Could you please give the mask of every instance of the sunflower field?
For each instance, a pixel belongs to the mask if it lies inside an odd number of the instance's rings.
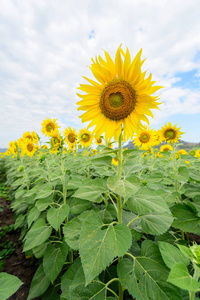
[[[81,98],[78,109],[85,111],[81,117],[83,122],[90,122],[87,128],[83,128],[77,132],[75,128],[68,127],[61,133],[56,119],[45,118],[42,123],[42,133],[50,139],[42,146],[38,133],[26,131],[18,141],[10,142],[7,152],[1,155],[1,166],[6,167],[6,177],[12,209],[15,213],[15,230],[20,230],[23,247],[26,257],[35,257],[39,264],[31,284],[28,300],[41,296],[41,299],[79,300],[121,300],[125,299],[150,300],[192,300],[199,299],[200,291],[199,283],[200,271],[200,246],[196,242],[200,233],[200,149],[194,149],[189,152],[179,149],[179,140],[182,134],[181,129],[170,123],[164,125],[161,129],[156,131],[149,126],[148,116],[152,116],[151,109],[157,109],[159,104],[159,96],[152,96],[161,86],[155,86],[151,75],[145,79],[146,72],[141,71],[142,62],[140,50],[132,62],[128,48],[125,53],[119,46],[114,62],[106,51],[105,60],[100,57],[93,59],[90,68],[97,81],[85,78],[90,84],[83,84],[78,88],[86,94],[77,94]],[[125,147],[128,140],[132,140],[135,146],[132,150]]]

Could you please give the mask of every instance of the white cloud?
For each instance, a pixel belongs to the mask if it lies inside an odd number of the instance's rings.
[[[0,141],[0,147],[6,147],[9,141],[17,139],[26,131],[34,130],[41,134],[41,122],[46,117],[57,118],[63,126],[81,127],[81,123],[76,108],[78,98],[76,94],[78,85],[84,81],[81,76],[91,76],[90,70],[87,66],[91,64],[91,57],[98,55],[103,55],[103,49],[107,50],[113,57],[118,46],[122,42],[124,47],[128,46],[132,57],[143,47],[143,57],[147,59],[143,67],[153,73],[153,78],[166,87],[161,94],[161,99],[164,103],[161,108],[152,124],[157,123],[175,113],[188,114],[200,113],[200,102],[199,91],[182,88],[173,87],[173,83],[180,80],[175,73],[196,69],[200,75],[199,61],[194,59],[200,48],[200,39],[198,38],[200,30],[200,21],[199,16],[200,2],[196,0],[175,0],[152,1],[146,0],[135,1],[129,0],[107,0],[67,1],[62,0],[52,1],[39,0],[23,1],[6,0],[0,11],[0,87],[1,115],[0,128],[1,132]]]

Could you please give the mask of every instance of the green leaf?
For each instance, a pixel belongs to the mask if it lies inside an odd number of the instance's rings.
[[[92,202],[87,200],[71,197],[70,198],[68,202],[69,207],[70,205],[70,214],[77,215],[75,214],[80,214],[88,209],[92,206]],[[80,186],[80,181],[79,183],[79,188]]]
[[[5,300],[7,299],[15,293],[23,283],[22,282],[22,281],[15,276],[13,275],[8,274],[4,272],[1,272],[0,275],[0,298],[1,300]]]
[[[38,246],[33,248],[32,250],[34,255],[35,255],[36,258],[40,258],[43,257],[44,254],[49,243],[50,242],[45,242],[47,243],[44,243]]]
[[[152,213],[150,212],[166,212],[170,213],[169,209],[166,203],[161,197],[154,194],[152,195],[149,193],[148,195],[144,194],[145,193],[141,191],[141,192],[138,196],[138,194],[133,197],[130,198],[127,203],[127,207],[134,212],[140,215]]]
[[[195,258],[195,257],[193,253],[190,248],[187,247],[182,245],[177,245],[181,251],[183,255],[191,260],[194,258]]]
[[[42,199],[46,198],[52,194],[53,192],[52,187],[48,185],[49,186],[47,186],[43,189],[38,191],[35,197],[35,199]]]
[[[81,199],[85,199],[90,201],[99,203],[103,201],[103,197],[101,194],[107,191],[106,190],[104,187],[104,182],[102,178],[97,178],[86,182],[85,184],[83,183],[81,187],[74,193],[73,197],[76,197]]]
[[[200,171],[199,171],[195,169],[191,169],[190,167],[189,172],[189,174],[190,178],[196,181],[200,181]]]
[[[112,190],[115,193],[127,199],[131,196],[135,194],[138,190],[139,189],[139,185],[137,184],[133,184],[128,180],[122,179],[124,180],[117,180],[117,177],[113,175],[108,178],[107,183],[108,188]]]
[[[44,220],[45,219],[39,219],[39,220],[35,222],[27,234],[26,233],[24,247],[23,251],[26,251],[31,249],[44,243],[49,237],[51,235],[52,229],[50,226],[47,226]]]
[[[79,250],[86,280],[86,285],[90,283],[100,272],[104,270],[113,259],[117,256],[123,256],[126,251],[128,250],[131,245],[132,240],[131,233],[128,227],[123,224],[119,224],[115,226],[112,224],[105,226],[98,215],[94,211],[91,216],[86,219],[82,226],[80,238]]]
[[[186,205],[178,204],[176,205],[175,205],[172,211],[173,215],[175,218],[173,222],[172,226],[181,230],[185,232],[188,232],[200,235],[200,218],[190,211],[190,208]]]
[[[187,182],[189,178],[189,171],[187,167],[186,166],[182,166],[178,168],[178,176],[176,177],[178,181],[183,182]]]
[[[29,292],[29,294],[27,300],[30,300],[34,298],[38,297],[44,293],[47,289],[49,286],[50,282],[48,278],[47,278],[43,269],[43,265],[41,264],[37,270],[32,280],[31,285]]]
[[[153,259],[148,257],[136,257],[133,262],[130,259],[124,258],[119,262],[117,267],[119,279],[124,289],[128,289],[129,293],[138,300],[150,300],[154,299],[171,300],[182,300],[180,290],[175,287],[169,283],[166,282],[168,272],[163,266]]]
[[[76,259],[73,263],[64,274],[61,278],[61,283],[62,297],[67,298],[65,299],[70,299],[70,288],[71,290],[74,288],[78,285],[82,283],[85,284],[85,280],[83,271],[80,259]]]
[[[36,203],[37,204],[35,204],[39,211],[43,211],[46,210],[46,209],[53,201],[52,202],[53,198],[53,194],[52,194],[47,197],[43,199],[39,199]]]
[[[57,246],[57,247],[51,244],[48,245],[46,250],[44,254],[43,263],[43,265],[44,271],[49,280],[52,282],[56,279],[62,269],[62,268],[67,257],[68,251],[68,247],[66,243],[65,242],[60,245]]]
[[[64,205],[57,207],[59,208],[50,208],[47,213],[47,219],[51,226],[57,231],[61,224],[66,218],[68,216],[70,209],[70,207],[66,204],[62,204]]]
[[[110,156],[104,156],[102,157],[95,158],[91,157],[90,159],[90,163],[91,162],[93,166],[103,167],[104,166],[109,166],[111,165],[112,157]],[[110,151],[113,152],[113,151],[114,150]]]
[[[169,274],[168,281],[169,282],[181,288],[181,289],[185,289],[191,291],[195,291],[199,289],[199,284],[196,280],[191,277],[186,266],[182,263],[180,262],[176,264],[175,264],[171,270]]]
[[[152,212],[154,213],[150,213],[141,217],[141,226],[144,232],[148,234],[157,235],[158,235],[162,234],[168,230],[171,225],[173,221],[173,217],[169,213],[165,212]]]
[[[78,250],[79,248],[79,241],[81,229],[82,224],[85,220],[92,212],[90,211],[86,211],[79,216],[74,218],[68,222],[63,226],[63,232],[65,239],[65,240],[70,247],[71,248],[74,250]]]
[[[41,213],[37,208],[35,205],[29,212],[27,218],[28,227],[30,227],[33,222],[39,217]]]
[[[183,255],[179,249],[172,245],[168,243],[159,241],[161,242],[158,242],[159,248],[160,251],[163,259],[166,265],[171,269],[176,263],[180,262],[187,266],[190,262],[190,260]]]

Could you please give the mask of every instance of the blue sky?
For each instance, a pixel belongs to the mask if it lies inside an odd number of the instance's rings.
[[[7,147],[9,142],[19,139],[25,131],[35,131],[44,139],[41,132],[41,123],[46,117],[58,119],[62,131],[69,126],[79,129],[87,125],[81,123],[76,103],[79,99],[76,94],[78,85],[84,82],[83,76],[92,77],[89,67],[92,57],[99,55],[103,56],[103,49],[109,52],[113,59],[116,51],[121,42],[124,49],[128,46],[132,60],[139,50],[143,48],[142,58],[146,58],[144,69],[153,74],[153,80],[166,87],[160,92],[160,98],[163,103],[158,111],[153,111],[155,118],[150,120],[151,127],[158,129],[168,122],[175,124],[185,133],[182,137],[185,141],[194,142],[200,142],[200,41],[199,37],[200,27],[200,20],[199,16],[200,6],[200,0],[157,0],[153,1],[145,0],[67,0],[33,0],[26,1],[5,0],[0,11],[0,95],[1,112],[0,117],[0,148]]]

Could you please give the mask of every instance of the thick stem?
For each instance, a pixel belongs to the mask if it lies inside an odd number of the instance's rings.
[[[122,155],[122,133],[121,133],[119,138],[118,145],[118,180],[121,180],[122,170],[122,164],[123,160]],[[121,197],[122,196],[118,195],[117,206],[118,204],[118,222],[121,223],[122,223],[122,208]]]

